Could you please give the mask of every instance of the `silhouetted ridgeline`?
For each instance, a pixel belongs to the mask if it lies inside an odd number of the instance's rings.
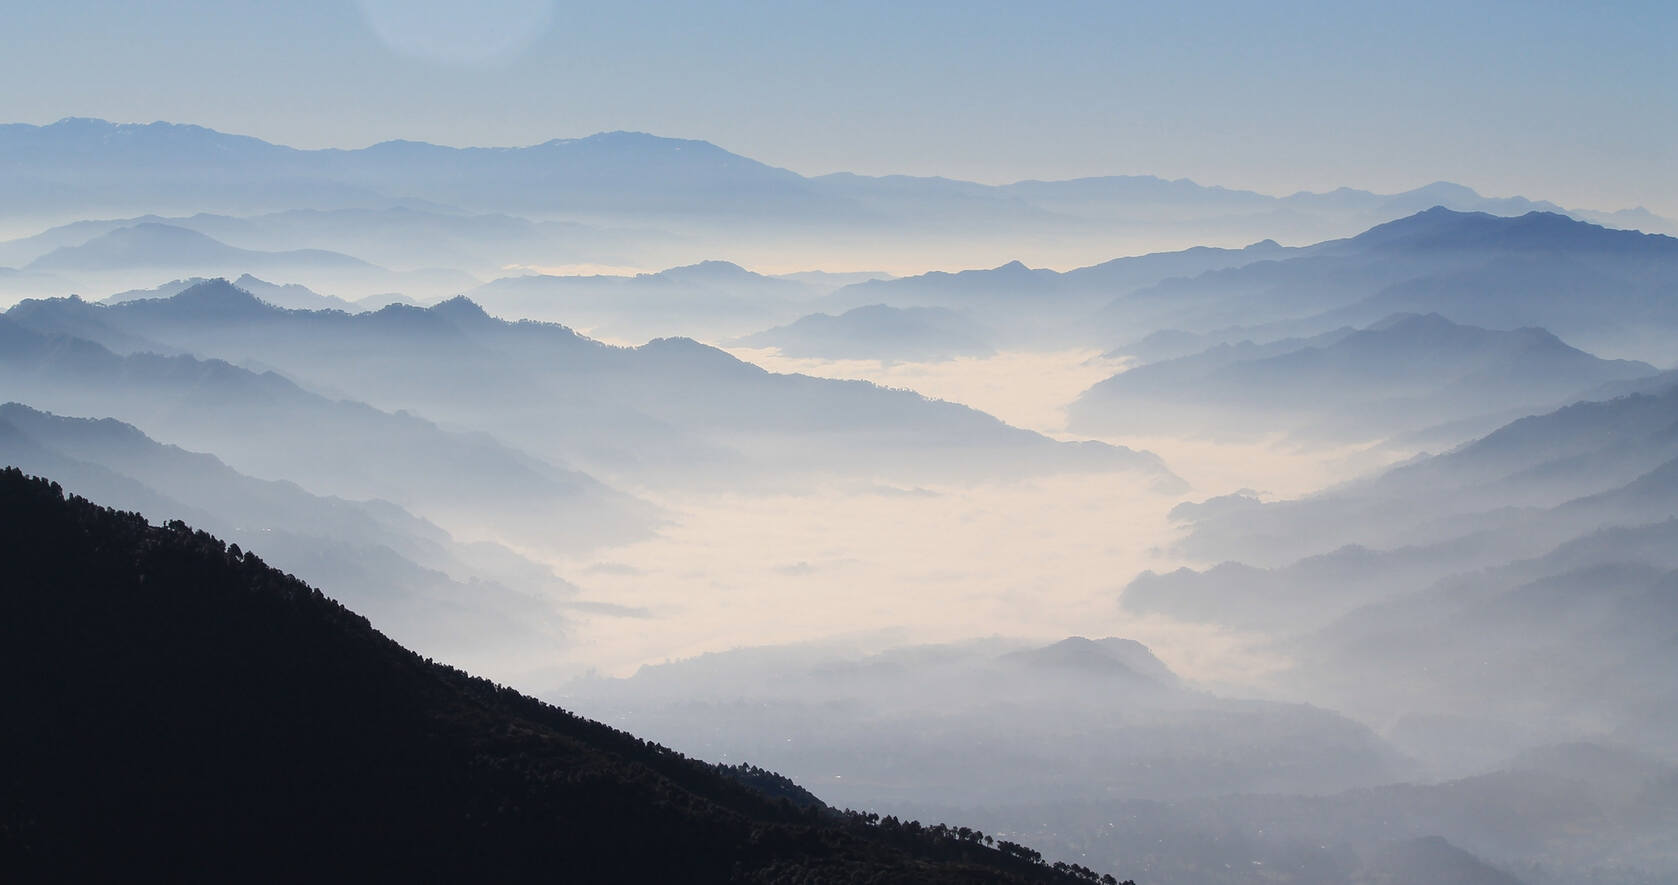
[[[969,831],[832,811],[791,782],[760,769],[710,766],[415,655],[382,636],[363,618],[250,554],[176,521],[161,527],[62,493],[58,485],[0,470],[0,558],[8,572],[0,598],[0,665],[8,707],[0,727],[0,879],[21,880],[377,878],[466,881],[1029,882],[1098,881],[1088,870],[1043,863],[1034,851]]]

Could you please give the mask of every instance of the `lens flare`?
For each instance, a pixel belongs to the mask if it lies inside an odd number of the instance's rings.
[[[390,49],[401,54],[442,63],[466,66],[486,66],[511,60],[547,31],[554,19],[554,3],[550,0],[358,0],[358,5],[369,26]]]

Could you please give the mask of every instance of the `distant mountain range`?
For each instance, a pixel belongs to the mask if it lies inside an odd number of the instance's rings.
[[[343,252],[382,266],[408,270],[424,267],[451,267],[476,276],[493,276],[521,262],[620,264],[634,263],[634,250],[669,242],[671,238],[651,230],[607,229],[572,222],[531,220],[506,214],[470,213],[437,207],[393,206],[375,209],[291,209],[240,217],[202,212],[185,215],[149,215],[70,222],[32,235],[0,243],[0,265],[22,266],[60,248],[80,245],[114,230],[145,224],[159,224],[194,231],[219,241],[249,249],[273,251],[324,250]]]
[[[985,340],[995,335],[957,311],[935,307],[897,307],[873,305],[853,309],[837,316],[820,313],[807,315],[792,323],[736,339],[733,344],[748,347],[773,347],[786,356],[834,359],[858,359],[911,362],[943,361],[959,357],[987,357],[996,352]]]
[[[1153,360],[1093,388],[1069,412],[1081,432],[1133,433],[1142,425],[1195,432],[1282,433],[1324,440],[1403,439],[1406,445],[1437,448],[1471,438],[1503,422],[1620,385],[1654,382],[1655,369],[1639,360],[1599,360],[1590,353],[1642,356],[1661,363],[1678,354],[1678,239],[1606,228],[1543,212],[1512,218],[1434,208],[1345,239],[1294,248],[1264,240],[1241,250],[1201,248],[1115,260],[1063,273],[1013,263],[991,270],[853,282],[842,276],[771,277],[719,260],[642,274],[508,276],[472,290],[472,300],[424,313],[384,313],[368,318],[286,317],[228,300],[212,308],[213,322],[176,307],[141,306],[144,297],[180,294],[195,278],[107,298],[135,303],[109,314],[61,300],[31,301],[24,311],[44,330],[95,340],[119,352],[203,354],[269,368],[392,410],[413,407],[468,426],[493,418],[496,433],[548,458],[611,473],[631,458],[643,468],[675,464],[670,453],[684,448],[719,463],[739,456],[739,433],[768,415],[736,410],[733,427],[714,414],[672,417],[717,396],[714,388],[677,398],[654,392],[630,366],[683,350],[707,367],[686,383],[729,374],[698,345],[654,341],[631,360],[618,350],[579,346],[569,330],[521,331],[519,339],[547,336],[610,381],[598,392],[559,387],[570,406],[596,419],[558,426],[521,419],[519,428],[484,399],[440,395],[472,383],[447,371],[417,392],[366,368],[361,330],[401,326],[401,333],[372,346],[426,378],[441,370],[399,344],[450,342],[460,358],[480,364],[504,344],[467,343],[477,333],[508,340],[504,324],[481,314],[561,320],[633,342],[678,330],[831,359],[918,360],[1022,347],[1063,348],[1131,339],[1108,355],[1142,354]],[[240,279],[277,306],[353,311],[401,299],[386,294],[352,301],[247,275]],[[197,234],[163,225],[143,224],[102,233],[92,244],[60,247],[37,262],[103,244],[121,258],[126,237],[157,235],[223,254]],[[515,390],[554,369],[522,356],[496,369]],[[676,431],[648,450],[646,434],[613,434],[607,427],[661,425]],[[749,384],[781,387],[819,382],[761,375]]]
[[[339,252],[319,249],[264,251],[233,247],[193,229],[149,221],[112,229],[77,244],[59,246],[26,263],[23,272],[58,280],[58,286],[102,290],[142,276],[263,273],[337,290],[369,294],[384,291],[407,291],[421,296],[454,294],[479,284],[477,279],[462,271],[432,268],[395,272]]]
[[[29,295],[139,291],[165,275],[180,279],[248,274],[324,292],[360,307],[400,301],[429,302],[464,291],[495,315],[561,322],[605,338],[637,343],[656,337],[691,336],[713,343],[734,340],[821,313],[836,317],[861,307],[936,308],[954,312],[986,332],[978,340],[996,349],[1090,347],[1153,361],[1247,340],[1260,344],[1370,325],[1396,313],[1436,313],[1458,323],[1499,330],[1539,326],[1593,353],[1668,363],[1678,358],[1671,329],[1678,329],[1678,239],[1610,229],[1541,211],[1513,218],[1434,207],[1347,238],[1288,248],[1266,239],[1240,249],[1201,247],[1116,259],[1061,273],[1014,262],[990,269],[884,279],[837,274],[767,275],[712,259],[655,273],[597,272],[472,262],[498,276],[487,284],[460,270],[426,269],[431,253],[480,252],[509,227],[509,242],[526,242],[538,266],[564,227],[538,234],[512,216],[441,214],[405,209],[327,213],[284,212],[247,220],[200,215],[162,221],[74,225],[0,246],[26,262],[23,270],[0,274],[0,291]],[[330,240],[304,236],[317,216],[324,230],[362,230],[355,241],[380,251],[379,242],[411,250],[406,270],[386,270],[345,254],[312,248],[284,250],[232,247],[198,228],[273,246]],[[838,358],[863,343],[856,333],[823,344],[822,353]]]
[[[1371,229],[1353,238],[1317,243],[1282,260],[1258,262],[1192,277],[1177,277],[1115,298],[1092,323],[1112,340],[1133,340],[1167,328],[1228,341],[1312,335],[1348,325],[1363,326],[1395,313],[1438,313],[1456,322],[1494,329],[1542,327],[1592,352],[1611,356],[1637,356],[1664,363],[1678,358],[1670,332],[1678,322],[1678,238],[1609,229],[1550,213],[1533,213],[1513,218],[1435,208]]]
[[[413,300],[397,295],[377,295],[350,301],[331,295],[323,295],[297,283],[278,284],[263,280],[247,273],[232,281],[234,286],[256,296],[266,303],[286,309],[303,310],[340,310],[357,313],[378,309],[392,303],[414,304]],[[152,288],[129,290],[113,294],[101,300],[102,304],[117,304],[129,301],[170,298],[192,287],[209,282],[210,278],[193,277],[171,281]]]
[[[535,458],[481,434],[450,431],[406,412],[378,410],[360,402],[330,398],[307,390],[271,371],[256,372],[219,360],[182,355],[160,356],[151,348],[120,354],[74,333],[98,334],[97,318],[69,332],[52,329],[49,305],[28,301],[0,319],[0,400],[13,400],[62,415],[113,417],[198,452],[211,452],[248,476],[289,479],[317,493],[390,500],[447,526],[491,526],[502,536],[527,544],[578,547],[635,536],[647,530],[652,508],[605,486],[586,474]],[[246,304],[215,299],[213,290],[199,288],[164,302],[132,302],[128,305],[166,304],[204,321],[241,310],[278,311],[245,294]],[[104,338],[115,346],[136,341],[131,335]],[[84,310],[118,310],[105,308],[74,302]]]
[[[1151,884],[1190,881],[1212,885],[1240,885],[1258,880],[1315,885],[1399,885],[1416,882],[1490,885],[1602,879],[1652,883],[1669,881],[1674,870],[1668,857],[1641,847],[1662,839],[1678,802],[1671,763],[1606,743],[1569,743],[1503,758],[1476,775],[1430,783],[1400,784],[1314,796],[1240,795],[1166,802],[1122,799],[1041,803],[1020,809],[995,807],[979,810],[976,820],[987,828],[1040,827],[1057,845],[1074,846],[1094,858],[1131,858],[1127,873]],[[911,813],[931,815],[938,806],[925,804]],[[1653,863],[1626,863],[1633,853]]]
[[[1321,708],[1216,697],[1179,678],[1142,643],[1122,638],[1071,637],[1045,645],[996,639],[938,645],[910,646],[863,654],[812,644],[737,649],[643,668],[628,679],[582,678],[555,693],[566,705],[612,724],[635,722],[647,735],[706,758],[743,754],[821,788],[833,800],[874,808],[893,808],[934,794],[956,806],[1025,809],[1049,801],[1090,801],[1117,795],[1162,800],[1236,792],[1324,792],[1388,782],[1403,769],[1401,759],[1364,727]]]
[[[283,270],[314,266],[363,269],[371,266],[350,256],[323,250],[301,250],[279,253],[265,253],[231,247],[195,231],[154,222],[147,222],[110,231],[79,245],[60,247],[26,264],[25,270],[56,272],[96,272],[142,268],[250,266],[260,270],[262,265]]]
[[[1582,398],[1602,384],[1657,375],[1657,369],[1643,362],[1603,360],[1575,349],[1542,329],[1495,331],[1457,324],[1437,314],[1397,314],[1360,330],[1340,329],[1308,339],[1288,339],[1266,345],[1220,345],[1196,355],[1139,366],[1109,378],[1086,391],[1070,408],[1070,427],[1083,432],[1229,434],[1263,435],[1289,431],[1307,437],[1369,441],[1444,424],[1465,435],[1478,423],[1482,432],[1530,411],[1551,408]]]
[[[1469,444],[1304,498],[1265,503],[1247,496],[1179,509],[1188,530],[1181,551],[1197,560],[1230,560],[1208,570],[1142,575],[1123,592],[1121,604],[1135,610],[1265,632],[1277,638],[1271,649],[1294,663],[1279,682],[1366,720],[1394,722],[1405,716],[1459,725],[1419,729],[1415,738],[1435,752],[1476,734],[1491,755],[1522,749],[1523,743],[1606,738],[1658,754],[1678,737],[1678,720],[1667,713],[1678,699],[1672,639],[1678,624],[1678,448],[1678,386],[1661,393],[1582,403],[1515,421]],[[1492,732],[1482,723],[1502,723],[1506,731]]]
[[[1190,277],[1213,270],[1284,257],[1293,251],[1267,239],[1242,249],[1202,247],[1111,260],[1062,273],[1014,261],[988,270],[970,270],[954,273],[936,272],[890,280],[867,281],[842,288],[819,302],[825,311],[841,312],[878,304],[901,308],[940,308],[956,311],[991,329],[1001,347],[1060,345],[1069,341],[1085,345],[1090,339],[1088,327],[1091,315],[1115,297],[1174,277]]]
[[[1362,328],[1397,313],[1438,314],[1455,322],[1497,330],[1542,327],[1593,352],[1667,362],[1678,358],[1671,331],[1678,328],[1678,238],[1605,228],[1546,211],[1511,217],[1434,207],[1345,238],[1288,248],[1266,240],[1242,249],[1198,248],[1119,259],[1062,273],[1013,262],[993,269],[929,274],[849,285],[818,302],[825,312],[838,312],[869,304],[953,309],[999,332],[999,347],[1097,346],[1148,361],[1189,355],[1220,344],[1314,337],[1345,327]]]
[[[1122,258],[1064,272],[1029,267],[1017,260],[989,270],[971,270],[954,273],[936,272],[893,280],[865,281],[839,291],[826,302],[831,307],[860,306],[871,298],[902,306],[934,306],[972,308],[997,302],[1017,303],[1023,297],[1040,309],[1064,300],[1086,302],[1093,298],[1103,300],[1175,277],[1193,277],[1209,271],[1290,257],[1297,252],[1267,239],[1241,249],[1195,247],[1179,251]]]
[[[796,317],[808,311],[814,300],[840,286],[818,278],[794,279],[757,274],[730,262],[712,260],[659,272],[628,275],[564,275],[536,274],[501,278],[471,290],[468,296],[497,316],[557,322],[589,331],[593,335],[639,343],[658,337],[691,337],[714,342]]]
[[[575,232],[623,255],[662,247],[645,237],[599,233],[600,228],[645,227],[700,244],[741,243],[741,258],[819,254],[823,242],[900,267],[919,252],[921,266],[969,263],[1010,243],[1033,243],[1033,258],[1065,265],[1126,240],[1157,248],[1166,243],[1249,242],[1269,236],[1303,243],[1342,235],[1436,205],[1508,215],[1535,210],[1563,211],[1554,204],[1517,198],[1487,198],[1459,185],[1439,183],[1391,196],[1350,189],[1278,197],[1141,175],[993,186],[936,178],[842,174],[807,177],[736,155],[705,142],[618,131],[515,148],[455,148],[396,140],[356,150],[299,150],[192,126],[163,123],[140,125],[71,118],[46,126],[0,125],[0,195],[14,216],[69,220],[132,216],[139,213],[264,215],[291,210],[521,215],[583,224]],[[1671,231],[1671,222],[1636,210],[1626,213],[1578,213],[1589,221]],[[437,263],[480,273],[487,253],[476,249]],[[504,263],[539,263],[534,256],[508,259],[504,249]],[[426,231],[441,231],[443,223],[426,222]],[[386,243],[401,239],[390,227]],[[385,254],[415,254],[397,247]]]
[[[1062,443],[1007,425],[975,410],[869,384],[770,373],[688,339],[659,339],[637,348],[610,347],[556,325],[496,320],[462,297],[425,309],[396,305],[371,313],[281,310],[220,279],[190,287],[167,299],[133,300],[107,306],[71,299],[22,302],[5,315],[16,343],[9,357],[31,367],[57,351],[56,336],[73,336],[82,357],[111,367],[150,360],[145,351],[201,355],[221,374],[254,385],[256,376],[228,363],[277,369],[306,386],[389,411],[357,413],[350,425],[420,420],[404,412],[487,432],[548,464],[575,464],[599,475],[673,484],[783,482],[796,477],[867,474],[952,478],[1128,469],[1147,482],[1180,483],[1153,455],[1098,443]],[[170,410],[157,412],[158,394],[126,399],[111,382],[82,387],[84,377],[55,356],[42,367],[13,376],[3,395],[62,413],[112,415],[157,433],[184,413],[178,390],[163,397]],[[335,426],[352,415],[350,404],[313,399],[307,407],[315,417],[285,433]],[[226,415],[213,418],[220,437],[167,435],[236,462],[219,444],[238,446]],[[364,494],[393,498],[392,490],[368,484],[392,463],[385,459],[365,476],[343,477]],[[364,455],[350,445],[321,464],[345,466],[395,443],[369,441]],[[270,374],[261,383],[290,401],[313,396]],[[280,434],[266,458],[302,452]],[[497,474],[509,458],[485,452],[483,468]],[[270,397],[250,396],[237,410],[262,409]],[[186,422],[201,431],[212,419],[206,414]],[[440,482],[454,471],[438,470],[424,484]],[[49,390],[68,401],[38,402]],[[301,473],[256,470],[257,475],[309,475]],[[539,482],[514,497],[534,494]]]

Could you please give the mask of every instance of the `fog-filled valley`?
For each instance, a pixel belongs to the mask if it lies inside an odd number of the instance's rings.
[[[615,132],[507,149],[387,142],[356,150],[301,150],[194,126],[74,120],[0,126],[0,463],[160,527],[179,519],[320,590],[405,647],[711,765],[768,768],[834,809],[970,826],[1055,860],[1147,883],[1678,883],[1678,231],[1648,210],[1581,209],[1442,183],[1389,195],[1350,189],[1282,196],[1141,176],[989,184],[908,176],[800,175],[697,141]]]

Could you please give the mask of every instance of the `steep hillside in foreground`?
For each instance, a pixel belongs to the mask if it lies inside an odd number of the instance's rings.
[[[0,874],[9,881],[118,879],[139,870],[170,880],[356,878],[441,880],[1013,882],[1093,880],[1042,865],[1029,850],[999,851],[945,829],[882,823],[770,798],[744,782],[776,782],[762,772],[716,769],[415,655],[380,635],[364,619],[251,555],[177,522],[164,527],[63,494],[58,487],[10,468],[0,473],[0,558],[8,567],[0,602],[0,671],[8,706],[0,737]]]

